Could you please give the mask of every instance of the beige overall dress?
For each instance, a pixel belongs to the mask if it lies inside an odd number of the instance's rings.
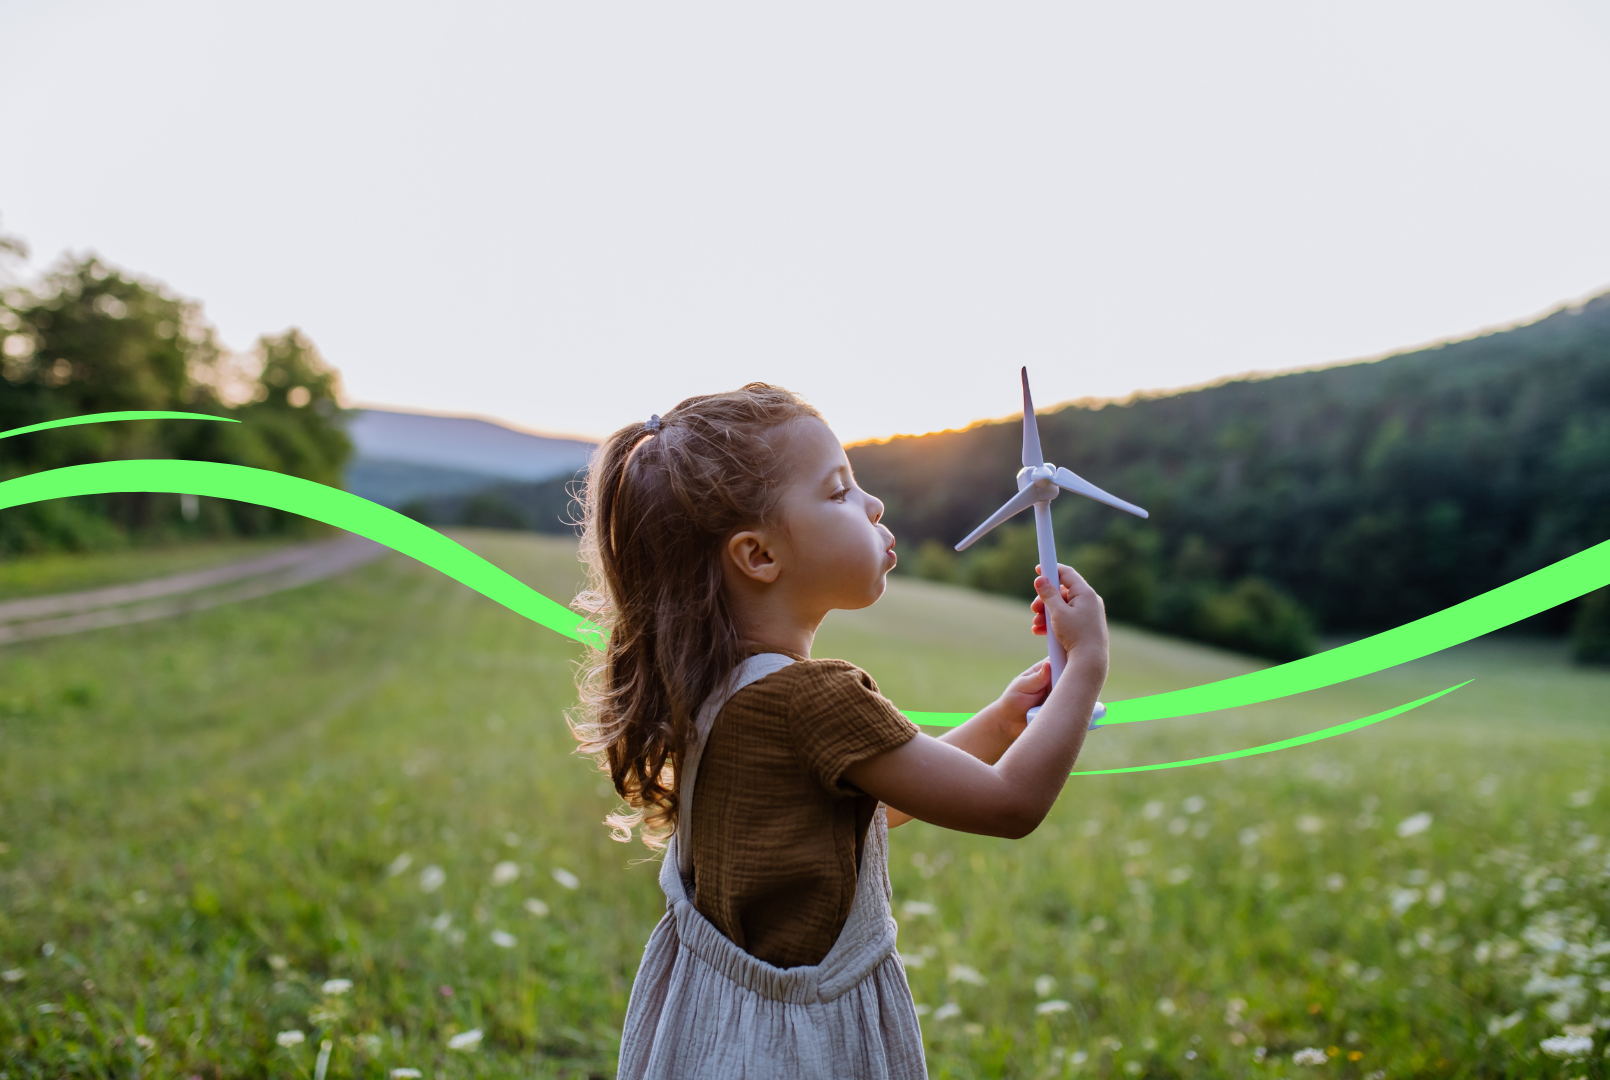
[[[749,955],[718,930],[694,907],[691,856],[682,843],[689,834],[698,764],[716,716],[732,695],[745,686],[794,662],[781,654],[759,654],[740,664],[725,688],[712,695],[697,714],[693,741],[684,757],[678,827],[665,854],[659,880],[669,909],[651,935],[632,989],[623,1033],[618,1076],[621,1080],[848,1080],[853,1077],[898,1080],[927,1077],[920,1028],[904,970],[896,953],[896,923],[891,914],[886,814],[880,806],[865,837],[853,904],[840,935],[820,965],[779,968]]]

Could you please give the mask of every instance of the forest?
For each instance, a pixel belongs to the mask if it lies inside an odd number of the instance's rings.
[[[1385,629],[1447,607],[1610,538],[1610,292],[1523,326],[1381,359],[1113,402],[1085,401],[1041,413],[1038,426],[1048,459],[1151,511],[1144,523],[1073,495],[1053,503],[1059,551],[1090,578],[1115,618],[1280,660],[1312,652],[1319,635],[1354,636]],[[912,573],[1027,596],[1035,542],[1027,515],[958,558],[950,547],[1012,493],[1022,427],[1016,419],[850,448],[861,486],[883,498]],[[1532,620],[1523,629],[1550,634],[1572,633],[1579,660],[1610,662],[1610,597],[1603,591]]]
[[[1610,538],[1610,292],[1523,326],[1380,359],[1115,401],[1082,401],[1041,413],[1039,426],[1047,457],[1152,512],[1144,523],[1071,495],[1053,505],[1060,552],[1093,582],[1115,619],[1277,660],[1306,656],[1326,637],[1359,636],[1417,619]],[[42,432],[0,440],[0,479],[60,466],[124,458],[167,457],[238,463],[339,486],[352,448],[343,429],[337,372],[298,329],[261,337],[244,356],[224,349],[196,302],[92,256],[66,257],[36,283],[0,288],[0,431],[79,414],[117,410],[182,410],[250,420],[242,425],[145,420]],[[904,557],[900,571],[1012,595],[1026,595],[1035,554],[1032,522],[1024,515],[960,557],[951,546],[1011,494],[1021,426],[1013,419],[849,448],[861,484],[884,500]],[[43,550],[84,550],[197,536],[300,531],[310,527],[276,510],[219,500],[137,493],[50,502],[0,512],[0,555]],[[411,503],[404,511],[429,523],[570,531],[572,478]],[[1570,636],[1578,660],[1610,664],[1610,591],[1604,590],[1525,623],[1530,632]]]

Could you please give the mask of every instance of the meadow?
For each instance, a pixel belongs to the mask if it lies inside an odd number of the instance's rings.
[[[564,719],[578,647],[398,555],[317,585],[174,619],[0,649],[0,1080],[50,1076],[233,1077],[608,1076],[640,949],[663,907],[648,851],[611,842],[600,820],[616,801],[600,774],[574,754]],[[1610,673],[1572,668],[1556,645],[1502,636],[1301,698],[1208,716],[1103,729],[1091,735],[1081,769],[1148,763],[1253,745],[1372,713],[1474,677],[1448,698],[1361,732],[1272,755],[1182,770],[1074,778],[1044,826],[1022,842],[965,836],[914,823],[891,834],[899,934],[935,1077],[1602,1077],[1610,1004],[1610,816],[1605,764]],[[860,662],[897,703],[914,710],[958,710],[982,705],[1041,652],[1019,603],[904,577],[875,608],[830,619],[815,653]],[[1109,701],[1221,678],[1256,666],[1235,655],[1115,626]],[[567,597],[579,574],[569,540],[465,530],[462,540],[549,595]],[[48,569],[66,588],[175,571],[173,554],[133,552],[98,570]],[[0,568],[0,600],[36,588],[42,570],[21,559]]]

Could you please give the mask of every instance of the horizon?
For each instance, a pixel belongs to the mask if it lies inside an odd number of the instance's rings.
[[[1531,315],[1483,326],[1472,331],[1387,350],[1374,355],[1284,368],[1263,369],[1232,373],[1194,384],[1159,388],[1141,388],[1119,396],[1073,398],[1036,406],[1035,413],[1041,415],[1073,407],[1096,408],[1181,395],[1236,383],[1373,363],[1526,327],[1556,315],[1578,309],[1597,299],[1610,297],[1610,286],[1556,304]],[[536,437],[602,442],[609,432],[598,435],[531,428],[489,413],[439,411],[407,405],[354,401],[342,407],[357,410],[371,410],[442,418],[478,420]],[[881,444],[900,439],[964,431],[980,426],[1020,421],[1021,407],[1018,412],[977,418],[958,426],[888,434],[843,441],[846,447]]]

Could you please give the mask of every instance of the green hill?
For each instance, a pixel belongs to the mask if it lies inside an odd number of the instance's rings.
[[[1152,511],[1143,524],[1086,500],[1068,497],[1054,505],[1060,549],[1076,556],[1118,617],[1271,656],[1297,655],[1311,647],[1311,629],[1350,634],[1395,625],[1458,602],[1610,537],[1610,292],[1524,326],[1367,362],[1226,383],[1186,392],[1066,406],[1040,415],[1046,456]],[[1011,494],[1021,426],[1013,419],[852,448],[850,455],[863,486],[886,500],[889,520],[918,573],[1004,591],[1026,592],[1032,525],[1000,530],[992,545],[958,562],[947,549]],[[1560,610],[1540,617],[1536,628],[1563,633],[1576,613]]]

